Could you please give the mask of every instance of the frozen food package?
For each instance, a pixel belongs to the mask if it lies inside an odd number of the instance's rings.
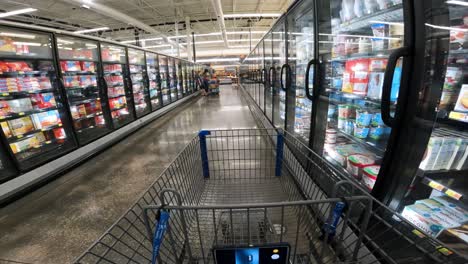
[[[9,126],[14,136],[19,136],[25,134],[34,130],[35,128],[29,116],[25,117],[23,117],[11,120],[8,121]]]
[[[436,238],[445,228],[449,228],[458,226],[458,224],[453,222],[448,219],[443,219],[443,217],[438,216],[428,207],[423,204],[412,204],[405,207],[402,213],[402,216],[415,225],[420,228],[428,234]]]
[[[53,111],[49,111],[40,113],[33,114],[32,117],[34,124],[37,129],[41,129],[46,128],[48,127],[62,124],[59,114],[60,113],[56,110],[51,110]]]
[[[23,112],[32,111],[33,109],[33,107],[31,103],[31,99],[29,98],[20,98],[22,99],[17,99],[6,101],[7,102],[12,113],[19,113]]]
[[[432,170],[433,167],[439,151],[440,150],[443,138],[439,136],[432,136],[429,141],[427,146],[422,160],[419,166],[420,169],[425,170]]]
[[[442,138],[441,145],[433,165],[432,170],[438,170],[443,169],[446,167],[450,160],[455,150],[456,146],[456,138],[448,136],[446,136]]]
[[[468,211],[456,202],[452,198],[445,196],[434,196],[436,197],[432,197],[432,199],[440,203],[454,211],[462,217],[463,217],[466,219],[468,219]]]
[[[389,31],[388,38],[389,36],[388,44],[388,48],[391,49],[395,49],[399,48],[403,46],[404,28],[404,26],[399,24],[392,24],[394,25],[389,25]]]
[[[382,72],[371,72],[369,75],[369,81],[367,95],[369,98],[376,99],[381,99],[384,77],[384,73]]]
[[[34,109],[39,109],[37,110],[44,109],[53,107],[57,106],[56,105],[55,97],[53,93],[43,93],[41,94],[37,94],[31,95],[31,101]]]
[[[456,104],[454,110],[457,111],[464,112],[468,112],[468,84],[463,84],[460,90]]]
[[[11,131],[7,122],[1,122],[0,125],[6,138],[10,138],[13,134],[12,135]]]
[[[435,212],[442,212],[446,217],[453,218],[453,220],[458,222],[459,224],[460,225],[467,221],[468,221],[468,212],[464,213],[453,209],[451,207],[444,204],[434,199],[429,198],[429,199],[418,200],[414,202],[417,204],[423,204],[430,208]]]

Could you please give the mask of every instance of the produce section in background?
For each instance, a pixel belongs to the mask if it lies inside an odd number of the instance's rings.
[[[2,133],[11,154],[15,159],[21,170],[26,170],[39,165],[66,152],[76,146],[64,121],[65,113],[59,93],[59,81],[57,72],[55,68],[52,53],[51,36],[44,34],[39,34],[7,29],[0,26],[0,124]]]
[[[133,111],[133,105],[129,103],[132,101],[131,90],[129,80],[128,65],[127,65],[125,48],[123,47],[107,44],[101,44],[101,55],[102,59],[104,80],[107,87],[107,94],[111,116],[114,128],[118,128],[134,120]]]
[[[63,84],[66,91],[74,128],[78,137],[80,144],[85,144],[109,132],[110,128],[109,121],[106,120],[102,105],[102,96],[104,92],[98,79],[98,65],[99,61],[98,52],[98,42],[85,41],[75,38],[61,36],[57,39],[61,72],[63,77]]]

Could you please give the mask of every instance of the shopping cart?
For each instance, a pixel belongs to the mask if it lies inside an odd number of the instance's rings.
[[[376,201],[363,189],[351,182],[344,180],[344,176],[290,134],[272,129],[227,130],[202,131],[193,139],[132,207],[75,262],[80,263],[239,263],[225,260],[219,252],[234,252],[235,257],[239,250],[271,251],[271,259],[276,258],[283,261],[274,263],[433,263],[461,263],[455,254],[448,255],[434,246],[432,239],[413,233],[414,228],[389,209]],[[258,255],[248,253],[248,263],[257,263]]]

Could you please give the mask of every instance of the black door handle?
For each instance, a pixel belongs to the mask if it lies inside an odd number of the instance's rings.
[[[317,64],[317,60],[313,59],[308,62],[305,75],[305,88],[306,96],[309,100],[313,101],[314,100],[314,96],[310,94],[309,85],[309,75],[311,66]],[[316,72],[318,71],[314,70],[313,79],[314,77],[314,82],[315,84]]]
[[[267,76],[267,72],[266,69],[262,69],[262,79],[261,81],[264,86],[266,83]]]
[[[280,75],[280,86],[283,91],[287,91],[286,90],[289,86],[291,82],[290,81],[291,76],[290,72],[291,70],[289,65],[287,64],[283,64],[281,68]],[[283,75],[285,67],[287,69],[286,74],[286,85],[287,87],[285,87],[283,83]]]
[[[273,80],[274,74],[273,75],[274,71],[274,67],[270,67],[269,69],[268,84],[271,88],[274,84],[274,78]]]
[[[411,51],[409,47],[401,47],[392,52],[389,57],[386,69],[384,74],[384,78],[382,91],[381,108],[381,113],[383,122],[388,126],[391,127],[394,125],[394,118],[390,115],[391,95],[392,84],[394,75],[395,68],[399,58],[404,57],[410,56]]]

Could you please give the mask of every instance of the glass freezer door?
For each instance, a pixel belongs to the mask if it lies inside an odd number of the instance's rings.
[[[399,91],[402,68],[402,59],[389,64],[389,56],[403,45],[404,28],[403,19],[403,9],[401,1],[361,1],[321,0],[317,2],[320,12],[318,34],[319,35],[320,87],[319,107],[317,112],[314,139],[314,148],[333,164],[366,189],[371,191],[378,176],[381,164],[387,149],[387,143],[392,131],[389,123],[383,122],[394,114]],[[394,74],[392,80],[384,80],[385,70]],[[351,6],[353,2],[360,6]]]
[[[286,22],[282,21],[275,26],[272,31],[272,39],[266,40],[265,41],[272,41],[272,60],[275,73],[274,76],[276,78],[274,82],[273,93],[273,123],[274,127],[285,129],[286,111],[286,74],[287,70],[286,63],[285,31],[285,23]]]
[[[2,140],[21,171],[25,171],[38,166],[71,150],[76,146],[71,126],[60,90],[60,84],[53,56],[52,35],[1,27],[0,28],[0,121]]]
[[[104,82],[107,88],[107,96],[113,124],[114,128],[119,128],[128,123],[134,120],[132,96],[132,91],[130,85],[125,48],[124,47],[103,43],[101,43],[101,55],[103,71],[103,76]]]
[[[177,90],[177,98],[180,99],[183,97],[184,80],[183,77],[181,61],[177,59],[175,59],[175,70],[177,78],[177,86],[176,84]]]
[[[258,53],[257,51],[259,74],[258,80],[259,84],[259,106],[264,113],[265,109],[265,104],[264,106],[265,100],[265,89],[264,85],[265,81],[265,72],[266,72],[264,64],[264,42],[263,40],[259,43],[258,48]]]
[[[173,102],[177,101],[177,73],[176,69],[175,60],[174,58],[168,58],[168,66],[169,80],[170,100],[172,102]]]
[[[159,80],[161,89],[162,99],[163,106],[164,106],[170,103],[170,95],[169,84],[168,63],[168,59],[167,57],[163,55],[159,55],[159,73],[160,75]]]
[[[288,111],[293,112],[289,116],[294,119],[294,122],[288,122],[293,126],[287,126],[287,130],[295,135],[300,139],[308,146],[309,144],[312,114],[313,84],[313,77],[314,67],[313,60],[315,59],[314,48],[314,10],[312,1],[303,1],[288,17],[288,64],[291,68],[291,88],[288,97],[288,103],[292,107],[288,107]],[[308,84],[306,87],[306,74],[308,74]]]
[[[152,111],[159,109],[162,105],[162,101],[160,89],[160,84],[159,80],[160,76],[158,62],[158,54],[146,52],[147,75],[149,83],[149,94],[151,105]]]
[[[150,112],[150,107],[149,92],[147,80],[147,76],[145,55],[144,51],[128,48],[128,57],[130,78],[133,95],[133,100],[137,118],[138,118],[147,114]]]
[[[63,86],[66,93],[75,131],[80,145],[86,144],[110,132],[111,128],[111,122],[109,119],[109,112],[105,113],[107,109],[107,102],[101,99],[105,96],[105,91],[102,87],[103,83],[99,81],[98,70],[100,65],[99,61],[98,46],[97,42],[66,36],[58,36],[57,41],[59,61],[62,77]]]

